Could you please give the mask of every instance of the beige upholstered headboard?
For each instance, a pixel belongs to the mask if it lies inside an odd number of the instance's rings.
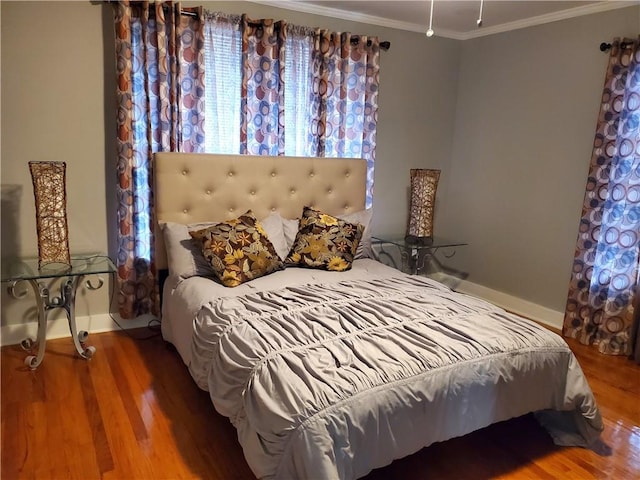
[[[173,222],[185,224],[233,219],[251,209],[259,220],[277,211],[285,218],[299,218],[304,206],[312,206],[333,215],[347,214],[365,209],[366,175],[366,161],[358,159],[283,157],[213,154],[157,153],[154,157],[154,169],[155,187],[154,194],[156,223]],[[166,254],[161,230],[156,229],[156,267],[161,270],[167,268]]]

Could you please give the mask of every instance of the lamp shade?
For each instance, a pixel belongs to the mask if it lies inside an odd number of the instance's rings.
[[[433,226],[436,192],[441,170],[431,169],[410,169],[410,176],[411,180],[410,187],[410,199],[409,216],[406,237],[414,237],[418,239],[433,237]]]
[[[29,166],[33,184],[36,213],[36,221],[38,240],[39,267],[52,263],[58,263],[71,264],[70,258],[66,206],[66,162],[29,162]]]

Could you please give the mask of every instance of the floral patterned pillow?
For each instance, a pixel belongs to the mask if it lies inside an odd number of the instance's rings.
[[[289,265],[293,265],[337,271],[350,270],[356,251],[364,230],[363,225],[351,223],[321,212],[310,207],[304,207],[303,213],[294,244],[285,262]]]
[[[216,224],[205,229],[189,232],[194,240],[200,242],[203,254],[212,267],[219,280],[227,287],[234,287],[253,279],[266,275],[283,268],[284,266],[262,227],[250,210],[245,214],[232,220]]]

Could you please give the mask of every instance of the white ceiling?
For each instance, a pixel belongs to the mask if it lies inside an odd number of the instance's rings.
[[[484,0],[482,21],[482,27],[478,28],[476,24],[480,9],[481,0],[434,0],[433,27],[436,36],[458,39],[462,40],[545,23],[577,16],[640,4],[639,0],[631,1],[614,0],[600,1],[552,1],[530,0],[511,1],[507,0]],[[312,13],[417,32],[425,32],[429,24],[430,0],[395,1],[365,0],[353,1],[331,0],[327,1],[303,0],[292,0],[268,1],[252,0],[256,2],[308,13]]]

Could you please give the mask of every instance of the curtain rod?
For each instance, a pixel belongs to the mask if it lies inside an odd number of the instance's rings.
[[[385,50],[383,51],[388,51],[391,45],[391,41],[381,41],[380,44],[380,49]],[[181,10],[181,14],[188,16],[198,17],[198,13],[193,11]],[[356,45],[360,38],[357,34],[351,37],[351,43]],[[370,46],[372,41],[368,40],[366,45]],[[260,23],[256,22],[255,25],[260,27]]]
[[[602,42],[599,47],[599,48],[601,52],[605,52],[612,48],[612,44],[610,43]],[[625,49],[633,45],[633,42],[629,41],[630,42],[622,42],[620,43],[620,47],[621,49]]]
[[[388,41],[383,41],[379,43],[381,49],[386,51],[389,50],[391,43]],[[359,36],[355,35],[351,37],[351,43],[353,44],[357,44],[360,38]],[[367,46],[371,46],[371,40],[367,40]]]

